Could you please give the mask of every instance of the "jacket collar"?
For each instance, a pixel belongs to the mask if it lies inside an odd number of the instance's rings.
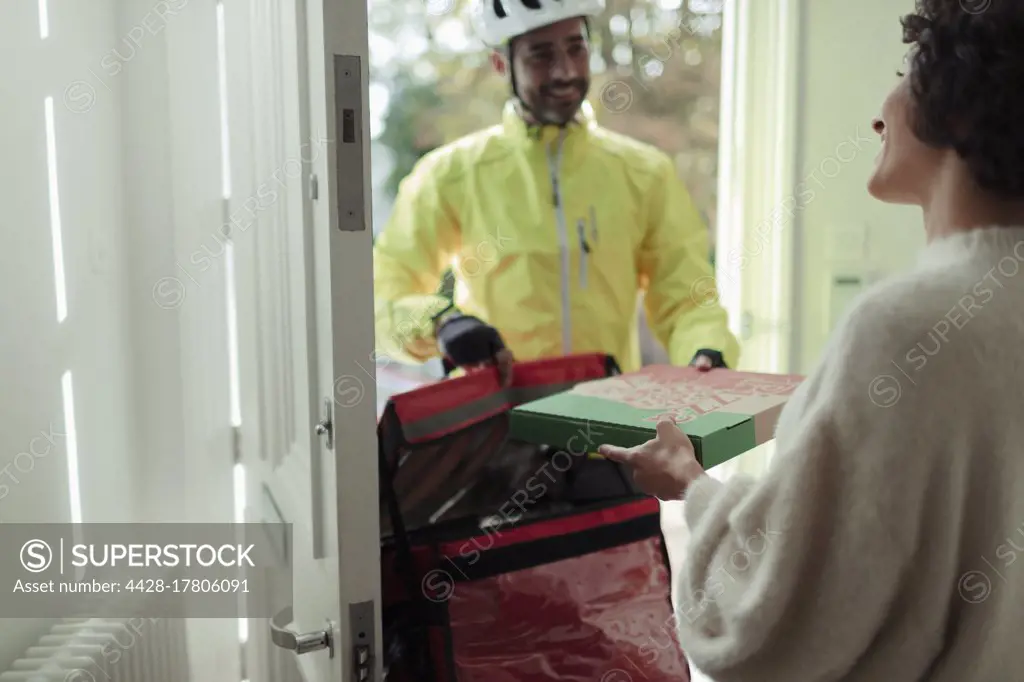
[[[502,114],[502,124],[505,132],[509,137],[518,141],[528,142],[533,141],[548,145],[557,140],[562,129],[554,125],[545,125],[541,126],[529,124],[524,120],[518,111],[515,100],[511,99],[506,102]],[[565,127],[565,144],[573,144],[578,141],[584,141],[589,133],[597,127],[597,123],[592,106],[589,101],[584,100],[574,120]]]

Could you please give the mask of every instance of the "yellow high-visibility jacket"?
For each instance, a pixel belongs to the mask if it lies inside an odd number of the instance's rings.
[[[687,365],[699,348],[721,350],[728,367],[737,367],[739,348],[718,298],[710,262],[708,232],[666,153],[596,124],[590,104],[584,104],[577,121],[564,129],[528,127],[509,102],[499,125],[474,133],[427,153],[401,183],[388,223],[375,240],[374,261],[377,355],[405,362],[421,362],[438,355],[431,317],[447,305],[436,292],[446,266],[455,272],[455,306],[495,326],[518,361],[591,351],[612,354],[625,372],[640,366],[637,314],[638,295],[643,294],[649,326],[668,351],[672,364]]]

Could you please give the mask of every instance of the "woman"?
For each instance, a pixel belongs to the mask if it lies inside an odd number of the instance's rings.
[[[758,480],[737,476],[724,483],[707,476],[695,460],[688,439],[671,423],[659,424],[657,438],[632,450],[602,446],[602,454],[629,465],[640,487],[664,500],[683,499],[691,540],[676,581],[680,601],[675,619],[680,641],[692,664],[718,682],[921,681],[1004,681],[1024,679],[1024,562],[1015,563],[1024,545],[1024,241],[1024,3],[996,0],[982,13],[968,13],[957,0],[919,0],[916,13],[904,18],[905,42],[912,43],[908,71],[885,101],[874,127],[883,144],[868,191],[880,201],[921,206],[928,240],[916,267],[865,292],[835,331],[819,364],[787,405],[776,430],[776,453],[769,471]]]

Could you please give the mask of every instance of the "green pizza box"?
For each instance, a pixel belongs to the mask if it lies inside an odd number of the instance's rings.
[[[672,418],[690,438],[699,461],[705,469],[719,465],[772,439],[779,414],[790,396],[803,380],[802,376],[746,372],[721,368],[704,372],[692,367],[653,365],[635,371],[580,383],[568,390],[519,405],[510,411],[510,436],[519,441],[565,449],[574,454],[593,453],[602,443],[632,448],[654,437],[656,424],[663,417]]]

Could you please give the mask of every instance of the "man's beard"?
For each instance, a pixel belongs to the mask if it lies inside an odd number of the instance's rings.
[[[536,115],[546,123],[557,125],[565,125],[576,117],[584,101],[589,90],[589,83],[584,79],[578,79],[573,81],[548,85],[539,89],[539,100]],[[568,87],[572,89],[576,97],[570,102],[559,98],[553,93],[558,90],[564,90]]]

